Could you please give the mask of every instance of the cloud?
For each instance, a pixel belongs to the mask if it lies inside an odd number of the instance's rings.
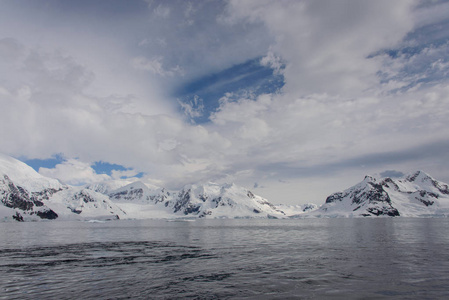
[[[0,11],[0,34],[11,38],[0,39],[0,125],[3,130],[0,142],[0,152],[32,158],[47,158],[62,152],[68,160],[54,169],[42,169],[43,173],[76,183],[100,179],[91,169],[89,162],[103,161],[134,169],[111,174],[114,178],[146,172],[142,180],[175,189],[187,183],[202,181],[232,181],[252,187],[256,181],[264,195],[288,197],[292,201],[309,201],[312,196],[347,187],[367,173],[377,173],[383,170],[423,169],[438,178],[447,172],[447,146],[449,107],[447,29],[446,18],[440,12],[433,23],[432,17],[442,6],[410,1],[247,1],[153,1],[128,3],[126,11],[115,9],[102,10],[103,2],[92,2],[89,10],[75,4],[72,10],[62,10],[50,4],[45,11],[35,6],[28,8],[18,2],[2,3]],[[266,71],[268,66],[286,83],[278,89],[252,93],[246,80],[253,70]],[[172,92],[190,83],[202,85],[179,102]],[[234,70],[228,81],[217,80],[205,85],[203,80]],[[238,92],[229,94],[229,83],[239,87]],[[191,120],[201,116],[203,121],[200,126]],[[200,91],[212,95],[209,100],[200,95]],[[258,68],[251,69],[249,62],[257,62]]]
[[[81,185],[89,183],[105,181],[111,179],[111,177],[105,174],[97,174],[92,167],[88,164],[75,159],[69,159],[63,163],[56,165],[54,169],[44,168],[40,168],[39,173],[47,177],[56,178],[65,183],[72,185]]]
[[[116,180],[126,178],[132,178],[137,176],[140,173],[134,170],[112,170],[111,173],[111,178]]]
[[[182,110],[183,110],[185,115],[187,116],[193,121],[194,118],[198,118],[202,116],[204,112],[204,105],[203,100],[196,95],[194,95],[193,99],[189,101],[183,102],[179,100],[178,101],[181,106]]]
[[[400,171],[392,170],[387,170],[379,174],[383,177],[388,177],[399,178],[404,176],[405,174]]]
[[[132,59],[132,65],[135,69],[149,71],[156,75],[164,77],[168,76],[169,77],[175,76],[177,74],[182,74],[184,73],[181,67],[178,65],[168,70],[163,67],[163,57],[156,57],[150,60],[144,57],[140,56]]]
[[[230,19],[236,22],[243,22],[248,20],[254,22],[262,22],[276,39],[276,44],[272,45],[271,50],[286,61],[285,75],[286,81],[285,91],[301,95],[312,93],[335,93],[353,96],[369,88],[376,83],[376,76],[379,66],[376,61],[367,59],[370,54],[385,47],[397,44],[413,27],[413,21],[410,17],[414,2],[408,1],[364,1],[360,2],[348,1],[258,1],[230,1],[229,10]]]
[[[155,8],[154,9],[154,13],[158,16],[165,19],[169,17],[170,15],[171,10],[170,7],[160,4]]]

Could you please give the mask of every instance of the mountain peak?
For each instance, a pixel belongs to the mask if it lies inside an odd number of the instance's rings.
[[[413,174],[406,177],[406,180],[410,182],[421,182],[430,180],[430,181],[434,180],[431,176],[424,172],[424,171],[419,170],[413,173]]]

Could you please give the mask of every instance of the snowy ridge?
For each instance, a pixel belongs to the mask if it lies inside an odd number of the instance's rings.
[[[288,216],[293,218],[297,216],[300,216],[304,214],[318,209],[319,208],[317,204],[311,203],[306,203],[308,204],[297,205],[293,205],[277,204],[275,205],[277,209],[282,211]]]
[[[60,218],[74,220],[105,219],[122,219],[127,217],[126,212],[124,211],[114,203],[107,196],[91,190],[78,187],[73,187],[55,194],[47,203],[47,206],[58,213]]]
[[[344,191],[332,194],[327,198],[325,203],[320,208],[312,214],[316,216],[349,217],[366,216],[407,216],[411,217],[428,216],[449,216],[449,188],[447,184],[437,181],[422,171],[418,171],[410,175],[399,179],[385,178],[377,179],[370,176],[366,176],[363,181]]]
[[[60,220],[69,219],[81,220],[103,218],[114,219],[125,217],[126,213],[117,206],[106,196],[97,192],[79,187],[73,187],[61,184],[59,181],[42,176],[29,166],[13,158],[0,154],[0,219],[4,221],[9,221],[13,220],[22,221],[28,221],[46,219],[51,220],[56,219]]]
[[[63,187],[63,186],[58,180],[45,177],[36,172],[34,169],[24,163],[13,158],[0,153],[0,174],[2,178],[6,175],[16,184],[26,189],[30,192],[41,191],[48,188],[55,189],[59,189]]]
[[[211,183],[200,185],[190,185],[185,187],[179,192],[170,192],[162,188],[150,187],[140,181],[128,182],[121,180],[92,184],[82,187],[75,187],[62,184],[56,180],[44,177],[22,162],[7,156],[1,155],[0,160],[0,195],[1,199],[0,212],[0,218],[5,221],[10,220],[17,220],[21,221],[47,219],[70,220],[118,219],[179,218],[275,218],[286,217],[285,213],[261,197],[256,195],[244,188],[231,184],[222,185]]]
[[[31,193],[21,186],[15,185],[7,175],[3,175],[3,178],[0,179],[0,200],[3,206],[0,206],[0,216],[8,215],[13,219],[20,221],[24,221],[24,215],[27,220],[48,219],[55,219],[59,216],[54,211],[49,208],[41,201],[51,191],[36,195]]]
[[[139,203],[146,204],[154,204],[166,201],[170,194],[171,193],[162,188],[158,188],[150,189],[147,185],[140,181],[137,181],[107,193],[111,200],[118,203],[125,202]]]
[[[213,183],[208,183],[203,185],[187,185],[178,193],[173,195],[173,197],[165,203],[165,206],[172,209],[173,213],[180,215],[214,218],[252,218],[257,217],[280,218],[285,217],[285,213],[278,209],[272,204],[262,197],[255,195],[250,191],[234,184],[227,184],[221,185]]]

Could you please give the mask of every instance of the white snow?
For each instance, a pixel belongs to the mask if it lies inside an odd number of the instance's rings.
[[[321,206],[319,210],[311,213],[312,216],[327,217],[357,217],[369,214],[368,209],[377,211],[396,209],[401,216],[412,217],[449,216],[449,189],[447,184],[438,181],[421,171],[417,172],[399,179],[383,178],[377,179],[367,175],[363,181],[348,189],[332,195],[339,199],[330,203],[326,203]],[[367,195],[370,191],[377,191],[374,185],[381,188],[382,193],[390,198],[390,204],[386,201],[375,201]]]
[[[118,219],[163,219],[222,218],[276,218],[299,217],[337,217],[386,216],[397,215],[414,217],[449,216],[449,188],[447,184],[439,182],[421,170],[399,179],[366,177],[361,182],[350,188],[328,197],[328,202],[319,207],[315,204],[295,205],[273,205],[263,198],[242,187],[232,184],[222,184],[212,183],[187,185],[178,192],[171,192],[161,188],[147,185],[140,181],[114,180],[78,187],[63,185],[59,181],[42,176],[25,164],[11,157],[0,154],[0,174],[5,183],[0,186],[0,197],[6,197],[12,193],[11,184],[24,189],[19,194],[35,204],[30,211],[0,205],[0,221],[12,221],[17,212],[26,220],[42,220],[36,215],[37,211],[52,210],[58,214],[58,220],[81,220],[100,221]]]
[[[21,186],[25,188],[30,192],[39,191],[48,188],[60,189],[63,186],[58,180],[45,177],[36,172],[34,169],[22,162],[9,156],[0,153],[0,174],[2,177],[6,175],[17,185]]]

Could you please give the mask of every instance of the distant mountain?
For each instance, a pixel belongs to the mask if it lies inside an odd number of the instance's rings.
[[[164,202],[170,197],[170,193],[163,188],[151,189],[141,181],[137,181],[107,193],[111,200],[118,203],[126,203],[155,204],[159,203]]]
[[[385,178],[377,179],[367,175],[363,181],[346,190],[330,195],[319,209],[316,204],[294,205],[275,205],[245,188],[232,184],[220,184],[212,183],[188,185],[176,193],[163,188],[151,187],[139,181],[131,182],[124,180],[108,181],[80,187],[65,185],[54,179],[44,177],[25,164],[13,158],[0,154],[0,221],[14,220],[21,221],[46,219],[51,220],[127,219],[194,218],[260,218],[317,217],[414,216],[449,216],[449,188],[447,184],[438,181],[421,171],[399,179]]]
[[[325,204],[321,206],[319,210],[315,211],[312,215],[319,216],[337,216],[335,217],[361,216],[449,216],[449,188],[447,184],[438,181],[422,171],[418,171],[410,175],[399,179],[386,178],[378,179],[370,176],[366,176],[363,181],[352,187],[342,192],[334,193],[327,198]]]
[[[0,220],[14,220],[21,221],[47,219],[69,219],[82,220],[88,218],[106,218],[115,219],[126,216],[126,213],[113,203],[109,199],[102,194],[94,191],[78,187],[73,187],[61,184],[59,181],[42,176],[29,166],[15,159],[0,153],[0,204]]]
[[[297,217],[304,216],[304,214],[311,212],[318,209],[318,205],[311,203],[306,203],[308,204],[295,205],[277,204],[275,205],[277,209],[282,211],[283,212],[288,216],[292,218]]]
[[[135,182],[108,193],[108,195],[113,202],[127,211],[134,211],[128,215],[138,215],[143,218],[141,211],[145,210],[148,217],[154,218],[158,216],[184,218],[222,218],[285,217],[285,213],[280,210],[263,198],[254,194],[245,188],[239,187],[234,184],[227,184],[221,185],[213,183],[189,185],[186,186],[178,192],[170,192],[162,188],[150,190],[146,185],[141,182]]]
[[[188,185],[178,192],[170,192],[163,188],[150,187],[140,181],[132,182],[121,180],[109,181],[87,185],[83,187],[75,187],[63,184],[56,180],[42,176],[33,169],[25,164],[8,156],[0,155],[0,219],[21,221],[47,219],[72,220],[137,218],[135,219],[158,218],[277,218],[287,217],[286,213],[261,197],[244,188],[231,184],[222,185],[211,183],[200,185]],[[299,210],[290,208],[288,212]]]
[[[223,218],[240,218],[263,217],[274,218],[285,217],[285,213],[278,209],[272,204],[262,197],[255,195],[250,191],[234,184],[227,184],[221,185],[212,183],[201,185],[187,185],[179,192],[174,194],[164,205],[172,210],[177,215],[204,217]]]

